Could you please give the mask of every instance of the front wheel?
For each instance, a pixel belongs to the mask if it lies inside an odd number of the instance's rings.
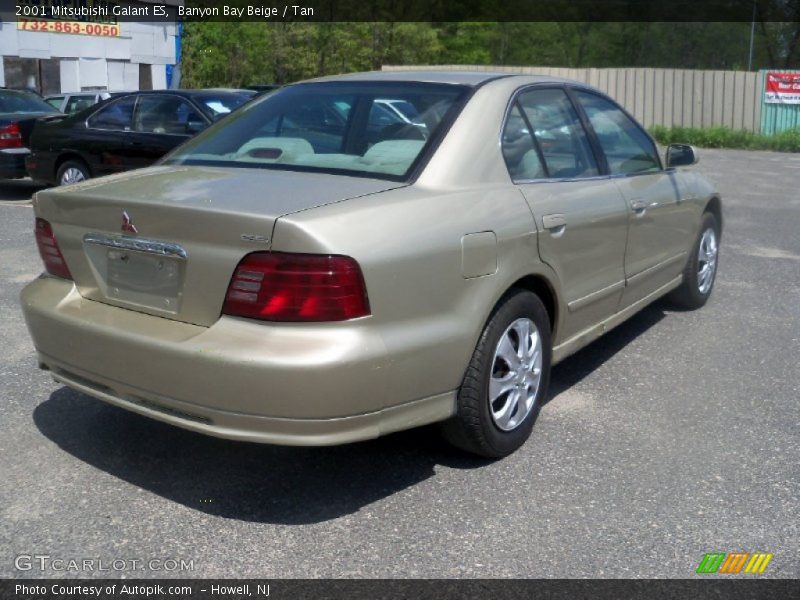
[[[683,274],[682,285],[673,291],[670,298],[676,304],[685,308],[696,309],[705,305],[712,292],[716,277],[718,265],[719,235],[719,226],[714,215],[706,212],[703,216],[700,232],[692,250]]]
[[[508,296],[500,303],[484,328],[467,370],[457,398],[457,414],[443,425],[445,437],[456,446],[471,453],[490,458],[504,457],[518,449],[529,437],[548,387],[552,354],[550,323],[545,307],[535,294],[520,290]]]

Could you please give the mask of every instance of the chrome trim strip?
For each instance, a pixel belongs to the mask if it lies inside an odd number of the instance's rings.
[[[627,277],[626,285],[630,286],[631,285],[636,284],[643,279],[660,271],[668,267],[681,260],[681,259],[686,260],[688,252],[684,251],[679,254],[667,259],[633,275]]]
[[[631,316],[661,296],[678,287],[683,280],[682,275],[678,276],[641,299],[617,312],[613,315],[564,341],[553,348],[552,364],[556,364],[568,356],[576,352],[608,331],[625,321]]]
[[[625,286],[625,281],[623,280],[591,293],[581,298],[579,298],[568,303],[568,308],[571,313],[577,310],[602,299],[617,291],[622,290]]]
[[[187,259],[187,253],[180,245],[172,243],[148,239],[98,233],[89,233],[84,235],[83,240],[84,244],[92,244],[133,251],[157,254],[182,259]]]

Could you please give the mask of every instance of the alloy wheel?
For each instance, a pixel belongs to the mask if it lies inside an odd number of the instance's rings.
[[[60,183],[62,185],[67,185],[80,182],[86,180],[86,176],[79,168],[73,167],[69,167],[62,173]]]
[[[710,228],[705,230],[701,238],[698,251],[698,265],[697,280],[699,292],[704,295],[709,292],[714,280],[717,264],[717,258],[718,248],[715,230]]]
[[[495,350],[489,384],[489,410],[495,425],[503,431],[510,431],[519,426],[533,409],[539,388],[542,371],[542,342],[535,323],[527,318],[520,318],[511,323],[500,338]]]

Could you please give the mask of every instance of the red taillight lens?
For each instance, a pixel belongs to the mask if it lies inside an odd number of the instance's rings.
[[[15,148],[23,147],[22,135],[17,123],[12,123],[2,127],[0,127],[0,149]]]
[[[38,217],[35,222],[35,235],[40,255],[43,261],[46,271],[51,274],[66,279],[72,279],[71,274],[62,255],[51,226],[49,222]]]
[[[359,265],[354,259],[344,256],[276,253],[253,253],[245,257],[238,265],[229,286],[223,308],[223,314],[273,321],[311,322],[338,321],[361,317],[369,314],[369,306],[363,278]]]

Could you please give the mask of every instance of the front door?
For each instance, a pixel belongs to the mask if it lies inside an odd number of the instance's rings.
[[[677,173],[663,169],[654,143],[641,127],[617,105],[608,99],[588,91],[574,90],[574,96],[587,117],[607,165],[608,170],[626,202],[628,213],[628,231],[625,261],[626,288],[622,300],[622,307],[632,304],[665,285],[679,275],[686,263],[688,248],[686,241],[692,237],[691,230],[694,217],[690,204],[682,201],[685,190],[681,190]]]
[[[556,272],[570,314],[562,321],[561,340],[567,339],[613,314],[617,309],[624,286],[624,261],[628,218],[625,201],[613,180],[603,175],[574,106],[562,88],[533,88],[519,94],[507,121],[503,138],[504,155],[512,177],[523,192],[537,222],[540,258]]]

